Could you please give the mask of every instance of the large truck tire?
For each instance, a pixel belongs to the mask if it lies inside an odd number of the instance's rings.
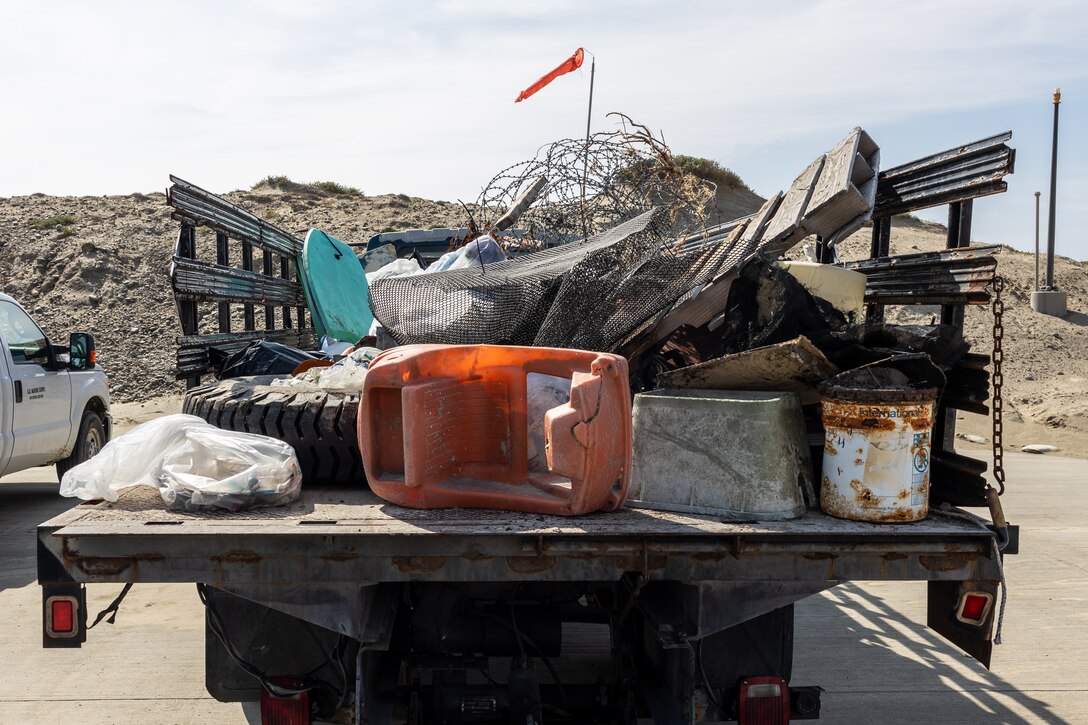
[[[359,484],[365,481],[357,440],[357,416],[359,395],[322,389],[315,386],[274,387],[270,384],[277,376],[236,377],[194,388],[186,394],[183,412],[198,416],[220,428],[266,435],[285,441],[295,448],[305,483]]]

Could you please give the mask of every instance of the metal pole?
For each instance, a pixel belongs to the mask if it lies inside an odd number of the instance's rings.
[[[1040,238],[1040,200],[1041,192],[1035,191],[1035,198],[1036,203],[1035,208],[1035,283],[1034,287],[1035,291],[1039,291],[1039,270]]]
[[[581,188],[581,208],[583,235],[584,239],[588,239],[588,229],[586,217],[585,192],[588,176],[590,135],[592,108],[593,92],[595,72],[595,57],[591,57],[591,77],[587,118],[585,153],[583,180]]]
[[[587,115],[587,127],[586,134],[587,148],[590,137],[591,118],[592,110],[593,93],[595,72],[595,56],[591,60],[591,77],[588,108]]]
[[[1052,158],[1049,207],[1047,260],[1046,281],[1045,290],[1056,290],[1054,282],[1055,232],[1056,202],[1056,169],[1058,146],[1058,131],[1059,109],[1061,99],[1060,88],[1056,88],[1053,96],[1054,112]]]

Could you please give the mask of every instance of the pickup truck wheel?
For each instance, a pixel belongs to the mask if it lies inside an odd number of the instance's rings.
[[[101,418],[97,413],[91,410],[85,410],[82,417],[76,442],[70,455],[66,458],[56,463],[58,477],[62,478],[69,469],[89,459],[98,453],[106,443],[105,427]]]
[[[191,389],[186,395],[183,412],[201,417],[219,428],[267,435],[289,443],[295,449],[305,483],[358,483],[365,480],[357,440],[357,415],[359,395],[322,389],[315,386],[275,387],[270,385],[276,375],[233,378]]]

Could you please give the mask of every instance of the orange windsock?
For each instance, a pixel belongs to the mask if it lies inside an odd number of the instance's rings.
[[[584,52],[582,48],[578,48],[572,56],[566,60],[553,70],[542,77],[519,94],[514,103],[520,102],[528,98],[543,88],[559,76],[570,72],[577,69],[583,64]]]

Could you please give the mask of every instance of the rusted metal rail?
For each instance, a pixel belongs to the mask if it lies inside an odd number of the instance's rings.
[[[1003,177],[1013,172],[1016,151],[1005,144],[1012,137],[1012,131],[994,136],[940,152],[884,171],[880,173],[873,218],[877,219],[957,202],[961,202],[1005,191],[1008,186]]]
[[[190,387],[199,383],[200,376],[211,371],[209,348],[214,347],[230,354],[256,340],[269,340],[304,348],[314,345],[313,325],[308,326],[304,296],[293,270],[294,260],[303,248],[302,240],[214,194],[171,175],[172,186],[167,190],[167,202],[174,209],[173,216],[181,225],[170,275],[183,333],[178,337],[177,378],[186,379]],[[215,262],[198,259],[197,233],[215,233]],[[200,305],[216,305],[216,330],[201,330]],[[257,307],[263,308],[262,330],[257,327]],[[239,265],[232,264],[231,246],[236,248]],[[260,251],[259,270],[255,250]],[[239,321],[243,330],[232,329]]]
[[[995,246],[960,248],[935,252],[883,257],[844,263],[846,268],[864,272],[867,276],[865,299],[866,303],[915,305],[920,304],[988,304],[990,299],[988,288],[993,283],[997,263],[993,255],[1001,247]]]

